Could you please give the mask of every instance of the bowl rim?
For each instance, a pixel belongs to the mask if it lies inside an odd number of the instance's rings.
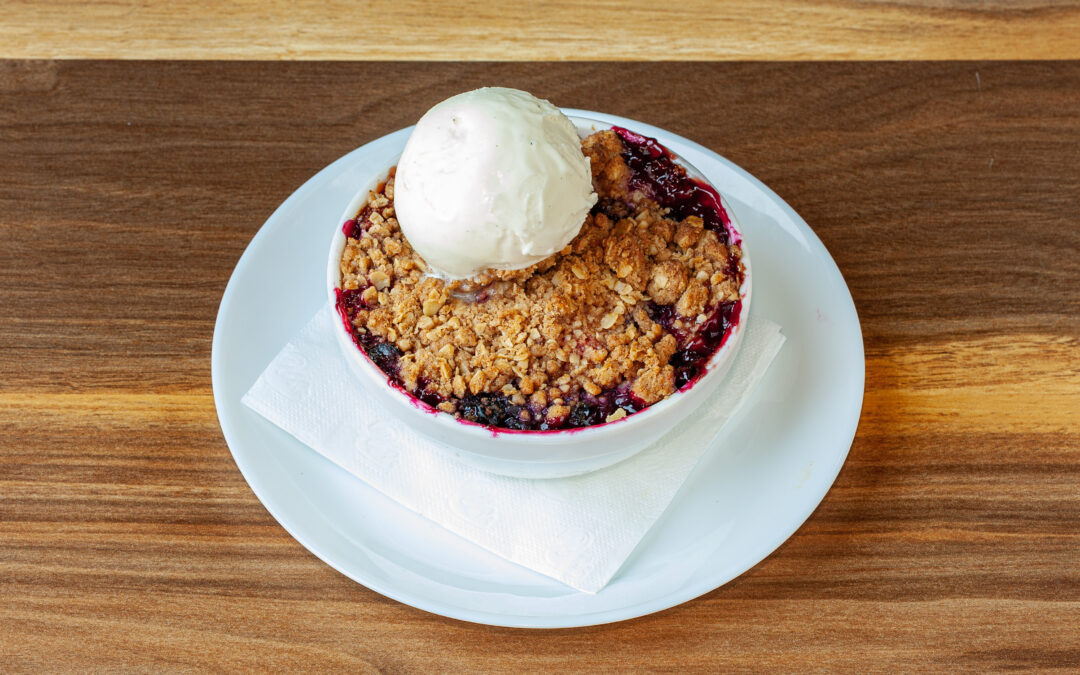
[[[368,375],[385,384],[385,390],[394,399],[418,413],[426,414],[437,424],[475,438],[512,437],[540,444],[556,444],[572,436],[576,442],[589,440],[616,429],[629,431],[631,426],[641,426],[675,408],[694,391],[704,386],[704,381],[725,370],[719,367],[733,358],[748,320],[752,294],[752,277],[750,256],[745,243],[745,236],[730,205],[716,186],[685,158],[662,146],[693,177],[704,182],[716,190],[729,221],[725,226],[737,235],[743,253],[740,260],[744,268],[744,278],[739,290],[741,304],[738,317],[704,367],[704,372],[682,389],[677,390],[662,400],[617,420],[588,426],[548,430],[518,430],[495,427],[460,419],[449,413],[441,411],[410,394],[379,368],[354,341],[351,332],[347,330],[337,309],[337,293],[341,287],[340,261],[347,239],[342,226],[356,215],[367,200],[368,193],[388,177],[388,173],[400,161],[400,151],[388,165],[380,167],[350,201],[337,221],[329,252],[327,274],[328,301],[335,312],[335,332],[350,361],[360,365]],[[590,133],[619,126],[605,121],[564,110],[582,137]]]

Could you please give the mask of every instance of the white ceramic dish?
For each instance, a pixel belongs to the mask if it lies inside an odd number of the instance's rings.
[[[755,279],[753,316],[763,316],[781,325],[788,341],[764,379],[693,473],[673,503],[608,586],[595,595],[584,594],[494,556],[396,504],[242,405],[241,398],[269,362],[327,301],[323,275],[331,230],[369,164],[383,161],[408,137],[408,128],[380,138],[334,162],[302,186],[269,217],[239,261],[222,299],[213,339],[212,373],[215,402],[224,436],[240,471],[271,514],[307,549],[350,578],[382,594],[421,609],[462,620],[505,626],[570,627],[619,621],[672,607],[720,587],[766,557],[798,528],[823,498],[841,468],[855,432],[862,401],[864,369],[862,339],[856,312],[843,278],[813,230],[780,198],[745,171],[702,146],[658,128],[622,118],[583,111],[568,111],[630,128],[653,137],[695,165],[722,191],[739,215],[745,238],[754,253]]]
[[[438,442],[453,447],[458,458],[488,472],[527,478],[558,478],[597,470],[623,460],[644,449],[672,429],[705,401],[723,381],[740,343],[750,307],[752,282],[749,252],[744,244],[742,261],[745,269],[741,309],[728,337],[706,364],[704,375],[689,387],[637,413],[615,422],[585,428],[537,432],[498,430],[476,424],[464,423],[419,401],[399,388],[388,384],[387,377],[354,342],[343,321],[336,326],[338,342],[354,372],[367,385],[365,389],[402,423]],[[366,203],[368,195],[396,164],[404,147],[404,143],[386,164],[372,163],[358,185],[359,189],[336,221],[337,226],[331,239],[326,275],[328,301],[333,306],[341,286],[340,263],[346,240],[342,225],[356,216]],[[581,137],[612,126],[591,118],[572,116]],[[738,240],[743,236],[735,214],[726,200],[723,204],[731,220],[731,232]],[[698,169],[679,158],[691,177],[708,182]]]

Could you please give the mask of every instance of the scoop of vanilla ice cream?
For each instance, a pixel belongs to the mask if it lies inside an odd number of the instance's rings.
[[[536,263],[563,248],[576,236],[598,196],[593,192],[589,161],[581,151],[580,140],[572,122],[557,107],[526,92],[507,88],[482,88],[451,97],[430,109],[418,122],[407,143],[397,169],[394,186],[395,212],[405,237],[434,273],[452,279],[469,278],[486,269],[519,269]]]

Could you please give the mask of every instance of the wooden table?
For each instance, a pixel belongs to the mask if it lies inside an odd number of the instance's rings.
[[[673,3],[660,0],[452,0],[254,0],[158,2],[143,0],[5,0],[0,27],[0,55],[10,58],[295,59],[338,60],[452,59],[457,60],[646,60],[711,59],[739,60],[932,59],[1080,59],[1080,0],[682,0]]]
[[[437,64],[0,61],[0,598],[0,670],[341,668],[386,672],[683,669],[1002,669],[1022,666],[1077,667],[1080,654],[1080,63]],[[279,203],[321,167],[360,144],[411,123],[444,96],[484,84],[524,87],[561,105],[608,111],[665,127],[719,151],[775,188],[821,236],[848,281],[863,324],[867,357],[866,400],[858,435],[835,486],[809,521],[773,555],[730,584],[675,609],[615,625],[543,632],[477,626],[434,616],[381,597],[328,568],[293,540],[264,510],[236,469],[218,427],[211,394],[210,343],[217,306],[232,268],[256,230]]]

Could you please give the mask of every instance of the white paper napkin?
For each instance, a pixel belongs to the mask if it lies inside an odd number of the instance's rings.
[[[244,404],[329,459],[399,503],[472,542],[518,564],[558,580],[580,591],[595,593],[605,586],[666,508],[699,459],[717,443],[722,426],[737,411],[785,342],[776,323],[751,317],[731,371],[713,399],[663,439],[633,457],[607,469],[576,477],[548,480],[530,480],[493,475],[461,463],[434,444],[400,424],[364,392],[362,382],[354,376],[336,340],[333,310],[327,305],[274,359],[243,398]]]

